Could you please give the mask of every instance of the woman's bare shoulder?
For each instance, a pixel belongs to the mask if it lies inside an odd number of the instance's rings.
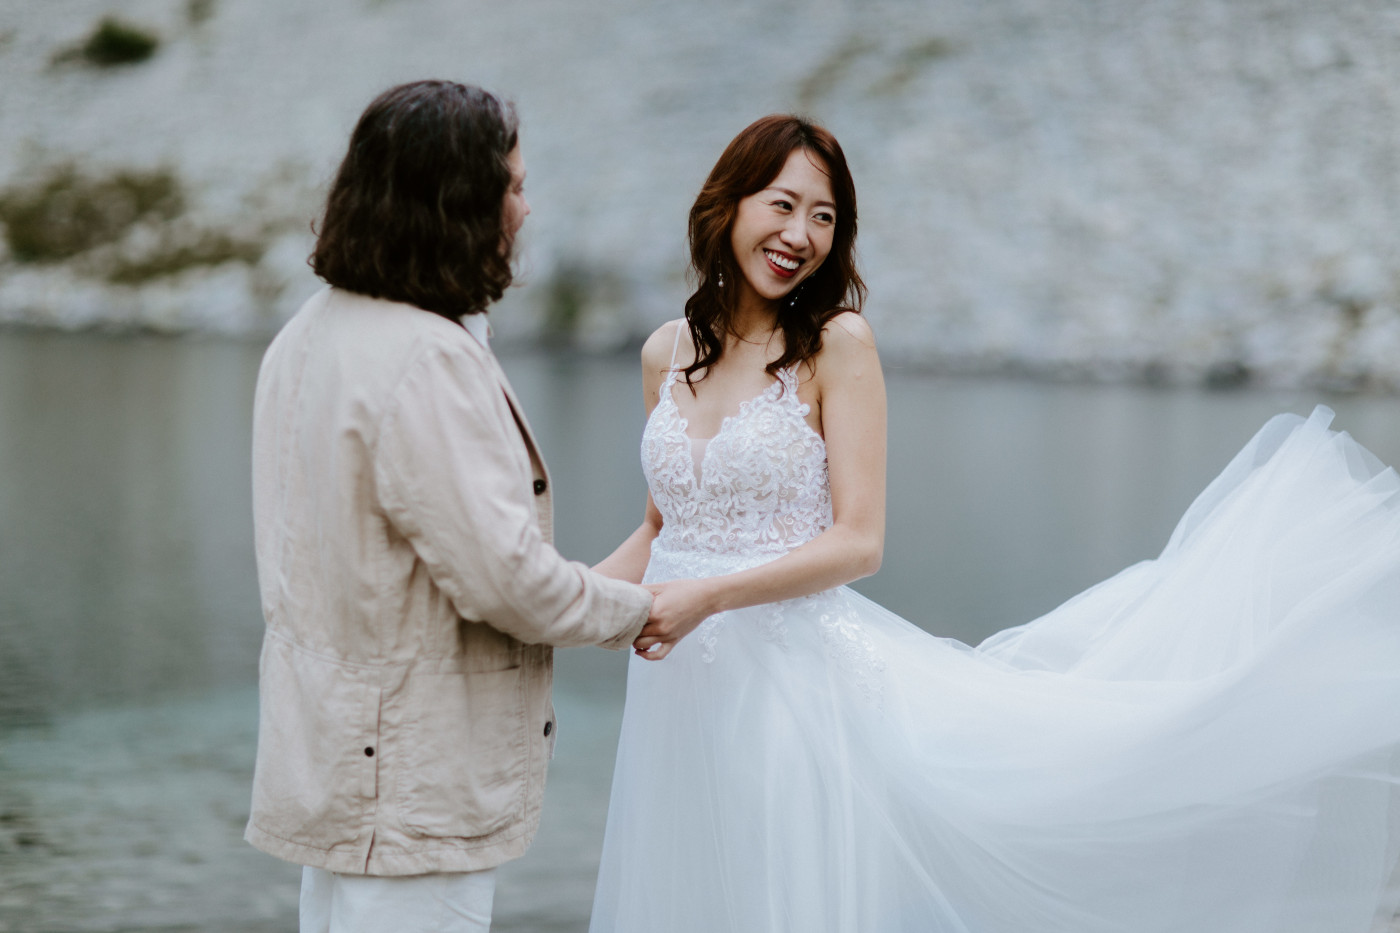
[[[839,378],[853,370],[879,365],[878,353],[873,332],[865,318],[853,311],[843,311],[829,320],[823,327],[821,348],[811,363],[815,375]]]
[[[678,333],[685,325],[684,319],[674,319],[661,325],[649,336],[642,347],[641,356],[642,365],[648,373],[668,370],[671,365],[673,351],[677,346],[678,336],[684,337]],[[678,360],[683,359],[685,354],[677,354]]]
[[[822,332],[824,349],[828,342],[843,352],[852,352],[859,346],[869,351],[875,350],[876,344],[873,330],[866,318],[857,312],[848,310],[839,313],[826,322]]]
[[[838,385],[845,379],[878,369],[880,365],[874,334],[866,319],[854,311],[843,311],[833,317],[823,326],[821,347],[815,357],[807,362],[809,378],[814,379],[819,398],[825,386]]]

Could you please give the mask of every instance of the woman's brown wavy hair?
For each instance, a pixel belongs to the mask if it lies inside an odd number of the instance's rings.
[[[446,81],[421,81],[390,88],[368,106],[355,126],[346,155],[329,193],[314,252],[309,261],[316,274],[334,287],[410,304],[457,322],[462,314],[481,311],[498,299],[512,282],[511,244],[503,232],[503,203],[511,178],[508,157],[518,142],[518,122],[512,105],[479,88]]]
[[[794,115],[769,115],[754,122],[735,137],[721,155],[697,197],[688,218],[692,273],[697,288],[685,304],[685,315],[697,359],[683,370],[688,385],[696,372],[706,371],[722,357],[725,336],[732,336],[738,288],[720,286],[720,275],[730,284],[741,274],[731,247],[731,233],[740,200],[767,187],[780,172],[791,152],[801,149],[818,159],[829,177],[836,205],[836,219],[831,250],[821,266],[778,304],[778,324],[784,335],[784,353],[765,368],[769,373],[810,360],[820,351],[823,328],[829,320],[846,309],[860,313],[867,289],[857,270],[854,247],[858,223],[855,187],[839,142],[824,128]]]

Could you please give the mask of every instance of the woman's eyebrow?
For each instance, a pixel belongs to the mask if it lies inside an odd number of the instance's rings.
[[[770,186],[767,190],[784,194],[794,200],[800,200],[800,196],[793,190],[774,186]],[[830,208],[834,210],[836,206],[832,201],[816,201],[813,206],[822,206]]]

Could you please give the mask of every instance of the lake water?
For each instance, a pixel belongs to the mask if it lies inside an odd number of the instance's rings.
[[[242,843],[256,735],[256,660],[262,632],[252,555],[248,468],[251,400],[261,344],[0,332],[0,931],[294,931],[299,871]],[[1395,398],[1115,387],[949,378],[890,371],[889,525],[884,568],[857,588],[931,631],[972,641],[1035,616],[1126,564],[1154,555],[1191,499],[1270,415],[1326,402],[1338,411],[1338,422],[1388,463],[1400,463],[1400,419]],[[531,855],[502,869],[494,930],[505,933],[585,930],[621,710],[625,656],[588,648],[559,652],[556,700],[562,725],[540,834]],[[569,556],[596,562],[641,519],[644,491],[637,456],[642,411],[635,359],[519,353],[503,359],[554,470],[559,547]]]

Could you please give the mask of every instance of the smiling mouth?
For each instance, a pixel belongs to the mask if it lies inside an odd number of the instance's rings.
[[[785,278],[790,277],[796,273],[803,260],[771,250],[763,249],[764,254],[774,272]]]

